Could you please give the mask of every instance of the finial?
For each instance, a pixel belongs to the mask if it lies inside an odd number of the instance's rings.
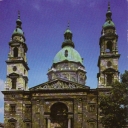
[[[69,29],[70,23],[68,20],[68,24],[67,29]]]
[[[16,24],[17,24],[16,28],[21,28],[22,29],[21,25],[22,23],[20,19],[20,11],[18,11],[18,19],[16,20]]]
[[[18,19],[20,19],[20,11],[18,11]]]
[[[108,11],[110,11],[110,0],[108,3]]]
[[[110,21],[111,20],[112,22],[112,17],[111,19],[112,13],[110,9],[110,0],[108,3],[108,7],[106,15],[106,21]]]

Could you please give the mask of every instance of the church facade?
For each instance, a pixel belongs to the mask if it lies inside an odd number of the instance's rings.
[[[116,29],[111,17],[110,5],[108,5],[108,9],[106,15],[106,20],[102,28],[100,40],[99,39],[100,53],[98,63],[99,72],[97,73],[98,85],[96,89],[90,89],[90,87],[86,85],[86,72],[85,68],[83,64],[83,60],[80,55],[75,49],[75,45],[72,39],[72,33],[68,26],[64,34],[64,40],[62,44],[62,49],[55,55],[53,63],[47,74],[48,76],[48,81],[46,82],[28,89],[28,71],[29,69],[26,56],[28,48],[25,42],[25,38],[24,33],[21,26],[20,14],[16,22],[16,28],[13,33],[11,40],[9,43],[9,48],[8,59],[6,60],[7,68],[7,75],[5,89],[2,93],[4,94],[4,127],[7,128],[70,128],[102,128],[102,125],[100,123],[100,119],[102,116],[98,107],[100,93],[107,92],[107,88],[110,88],[109,84],[116,80],[119,80],[118,62],[119,56],[117,44],[118,36],[116,33]]]

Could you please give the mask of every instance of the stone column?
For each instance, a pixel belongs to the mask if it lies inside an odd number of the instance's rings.
[[[46,127],[45,124],[44,111],[45,111],[44,108],[44,99],[42,99],[40,103],[40,120],[41,124],[40,122],[40,128],[45,128]]]
[[[71,128],[71,118],[68,118],[68,128]]]
[[[47,118],[48,125],[47,128],[51,128],[51,122],[50,118]]]
[[[82,128],[87,128],[87,120],[86,122],[87,116],[87,108],[86,110],[87,102],[87,98],[82,98],[82,111],[83,115],[82,119],[83,117],[82,122]]]
[[[78,128],[78,122],[77,124],[78,118],[78,99],[74,99],[74,128]]]

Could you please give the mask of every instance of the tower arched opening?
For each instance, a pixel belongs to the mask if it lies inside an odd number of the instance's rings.
[[[112,52],[112,42],[110,41],[108,41],[106,45],[106,49],[107,47],[106,52]]]
[[[14,57],[18,57],[18,48],[16,46],[13,51],[14,55]]]

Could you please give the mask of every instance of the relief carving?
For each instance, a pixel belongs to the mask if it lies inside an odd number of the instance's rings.
[[[34,90],[38,89],[42,90],[40,89],[65,89],[69,88],[67,89],[80,88],[87,88],[83,85],[79,85],[74,83],[69,82],[68,84],[68,82],[57,81],[57,82],[47,84],[49,83],[47,83],[44,85],[39,86],[35,88],[33,88]]]

